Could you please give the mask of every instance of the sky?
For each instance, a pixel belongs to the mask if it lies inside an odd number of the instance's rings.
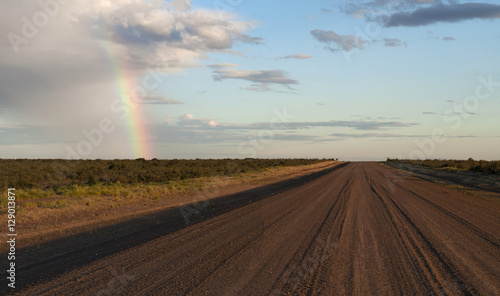
[[[307,1],[191,0],[117,0],[113,1],[49,0],[34,1],[0,0],[0,158],[114,159],[119,158],[338,158],[342,160],[383,160],[393,158],[499,159],[500,143],[500,6],[497,1],[397,0]]]

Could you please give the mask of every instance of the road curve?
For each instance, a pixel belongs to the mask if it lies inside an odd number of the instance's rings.
[[[350,163],[306,183],[257,201],[190,226],[86,264],[52,278],[37,282],[17,291],[18,295],[500,295],[500,203],[472,196],[419,179],[377,163]]]

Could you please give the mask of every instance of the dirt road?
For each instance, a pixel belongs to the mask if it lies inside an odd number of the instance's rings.
[[[255,199],[248,199],[245,204],[148,241],[87,262],[66,271],[24,286],[16,292],[23,295],[365,295],[500,295],[500,204],[445,188],[375,163],[349,163],[302,184]],[[30,273],[50,273],[52,266],[27,269],[19,273],[18,278],[30,278]]]

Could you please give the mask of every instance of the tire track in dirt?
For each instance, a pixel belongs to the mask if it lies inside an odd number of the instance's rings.
[[[497,241],[499,237],[497,231],[496,236],[482,230],[493,224],[498,226],[498,204],[490,202],[490,208],[496,210],[497,218],[487,222],[479,227],[466,220],[467,219],[477,222],[478,215],[472,212],[468,216],[461,217],[433,201],[438,200],[443,196],[427,193],[425,197],[416,190],[407,187],[416,187],[412,179],[407,182],[399,182],[396,186],[399,190],[390,191],[384,188],[385,194],[393,203],[398,205],[399,211],[411,222],[412,226],[424,240],[426,248],[432,251],[435,258],[440,258],[447,271],[443,276],[442,290],[449,290],[451,281],[455,283],[451,288],[457,292],[455,287],[460,287],[460,294],[469,295],[469,293],[476,294],[475,283],[480,283],[491,280],[490,288],[497,286],[491,278],[498,278],[498,272],[499,263],[498,259],[500,255]],[[470,268],[483,276],[481,281],[471,281],[470,271],[461,266],[465,263],[478,263],[482,261],[489,264],[490,268],[482,268],[478,265],[470,264]],[[463,200],[470,203],[461,205],[466,208],[475,203],[479,200],[467,198]],[[488,294],[494,295],[498,293],[498,287],[491,289],[487,288]],[[375,188],[383,188],[383,182],[373,182]],[[465,237],[472,238],[469,244],[465,244],[463,238],[465,233]],[[448,200],[448,204],[456,203],[457,199],[453,198]],[[379,177],[384,175],[379,169]],[[439,186],[433,186],[433,189],[439,189]],[[469,257],[468,262],[462,257]],[[483,288],[489,286],[482,283]],[[479,253],[483,253],[479,256],[474,255]],[[477,244],[483,245],[479,248]],[[421,186],[416,188],[424,189]],[[449,242],[453,242],[450,246]],[[470,249],[478,249],[473,251]]]

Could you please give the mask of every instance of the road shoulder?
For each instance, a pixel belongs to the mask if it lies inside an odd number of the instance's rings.
[[[401,162],[388,161],[381,163],[385,166],[394,169],[406,172],[414,176],[425,180],[448,188],[457,190],[470,195],[495,201],[496,202],[500,202],[500,176],[496,175],[479,172],[461,171],[463,172],[453,172],[425,167]]]

